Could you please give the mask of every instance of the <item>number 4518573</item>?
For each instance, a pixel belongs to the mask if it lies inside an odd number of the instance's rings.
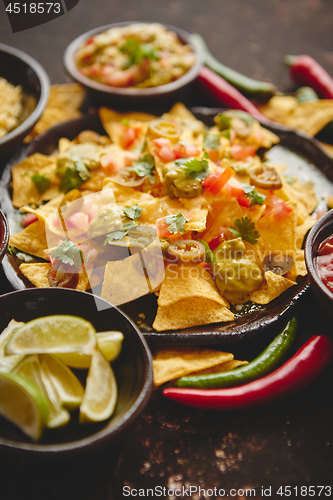
[[[61,12],[61,3],[48,2],[28,3],[23,3],[15,2],[9,4],[6,8],[6,12],[13,14],[42,14],[47,13],[45,14],[53,13],[57,14]]]

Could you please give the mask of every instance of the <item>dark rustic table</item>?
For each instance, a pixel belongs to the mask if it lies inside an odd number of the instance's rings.
[[[316,381],[293,397],[260,409],[235,412],[198,411],[172,403],[156,391],[141,417],[117,445],[89,456],[77,456],[66,459],[31,460],[24,458],[0,456],[0,500],[16,500],[26,497],[47,500],[75,499],[86,500],[119,500],[126,497],[159,498],[172,498],[170,489],[182,494],[177,497],[198,500],[209,498],[266,498],[302,497],[325,498],[332,496],[329,489],[333,484],[333,411],[332,394],[333,366],[330,366]],[[212,51],[225,64],[254,78],[273,81],[283,93],[294,89],[282,61],[285,54],[311,54],[333,74],[333,2],[329,0],[228,0],[163,0],[81,0],[74,9],[60,18],[39,27],[13,34],[5,14],[4,5],[0,3],[0,42],[23,49],[42,63],[49,74],[52,84],[67,81],[62,65],[62,54],[66,46],[74,37],[91,28],[113,22],[130,20],[161,21],[203,35]],[[309,290],[299,308],[300,330],[303,339],[318,333],[331,334],[332,324]],[[10,291],[11,287],[0,271],[0,294]]]

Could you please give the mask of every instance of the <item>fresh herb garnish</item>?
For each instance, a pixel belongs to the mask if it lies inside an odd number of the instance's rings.
[[[173,233],[174,234],[180,232],[178,233],[184,234],[185,230],[185,224],[189,222],[190,220],[185,217],[180,213],[176,214],[178,215],[170,215],[166,216],[164,220],[167,225],[169,225],[168,229],[169,233]]]
[[[39,193],[41,194],[45,193],[50,186],[51,184],[51,180],[47,177],[38,173],[35,173],[31,178],[33,183],[34,183]]]
[[[137,160],[132,163],[131,167],[126,167],[126,170],[135,172],[137,176],[142,177],[147,177],[153,185],[155,181],[153,174],[155,167],[155,162],[154,158],[150,153],[146,153]]]
[[[184,172],[187,178],[197,179],[201,181],[208,175],[209,171],[209,167],[207,159],[209,158],[209,154],[205,151],[202,158],[185,158],[179,159],[175,161],[176,165],[183,166],[185,167]]]
[[[219,148],[220,144],[220,135],[218,134],[211,134],[207,133],[204,137],[203,144],[204,148],[210,150],[215,150]]]
[[[261,205],[265,202],[266,196],[256,191],[253,186],[243,183],[243,188],[247,198],[251,199],[251,205],[249,206],[257,205]]]
[[[104,242],[104,246],[105,245],[114,241],[117,241],[127,236],[130,231],[138,226],[138,222],[133,222],[125,224],[118,230],[112,232],[108,234]]]
[[[205,249],[205,261],[209,264],[214,264],[217,262],[215,257],[207,242],[203,240],[199,239],[198,241],[202,243],[204,245]]]
[[[77,189],[86,181],[91,177],[89,171],[85,165],[81,160],[77,159],[74,163],[73,167],[67,167],[63,175],[59,186],[59,190],[66,193],[73,189]]]
[[[144,59],[153,60],[159,60],[158,52],[153,46],[149,44],[141,43],[136,38],[132,37],[125,42],[125,44],[120,47],[120,51],[126,53],[128,56],[128,66],[136,65],[140,65]]]
[[[244,240],[252,244],[257,244],[260,237],[259,232],[255,228],[255,224],[247,217],[243,217],[240,219],[236,219],[234,223],[234,228],[228,228],[235,236],[240,237]]]
[[[85,262],[84,256],[82,250],[78,247],[71,241],[66,238],[61,244],[61,245],[56,248],[51,249],[49,252],[50,257],[51,257],[63,263],[63,264],[67,264],[71,266],[75,266],[76,270],[80,268],[83,262]]]
[[[123,210],[123,214],[128,218],[134,220],[138,218],[139,218],[143,209],[138,206],[138,204],[136,204],[136,205],[128,207],[127,207]]]

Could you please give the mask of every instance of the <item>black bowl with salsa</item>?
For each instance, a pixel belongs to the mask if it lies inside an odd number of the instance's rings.
[[[305,259],[310,282],[313,290],[319,302],[328,314],[333,318],[333,210],[331,210],[318,220],[309,233],[305,245]]]

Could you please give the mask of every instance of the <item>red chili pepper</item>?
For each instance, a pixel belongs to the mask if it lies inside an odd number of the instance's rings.
[[[203,66],[198,77],[198,78],[202,85],[218,99],[222,105],[232,109],[238,109],[246,112],[261,120],[267,121],[267,119],[253,104],[234,87],[221,77],[208,68]]]
[[[333,359],[333,342],[326,336],[319,335],[311,337],[297,352],[292,358],[274,372],[262,378],[241,386],[222,389],[213,389],[165,388],[162,393],[170,399],[189,406],[205,409],[233,410],[261,406],[274,402],[291,395],[310,384],[324,369]]]
[[[333,99],[333,79],[321,65],[310,56],[306,55],[294,56],[285,56],[285,62],[289,67],[290,74],[294,81],[303,86],[308,86],[314,89],[318,93],[321,98]]]

